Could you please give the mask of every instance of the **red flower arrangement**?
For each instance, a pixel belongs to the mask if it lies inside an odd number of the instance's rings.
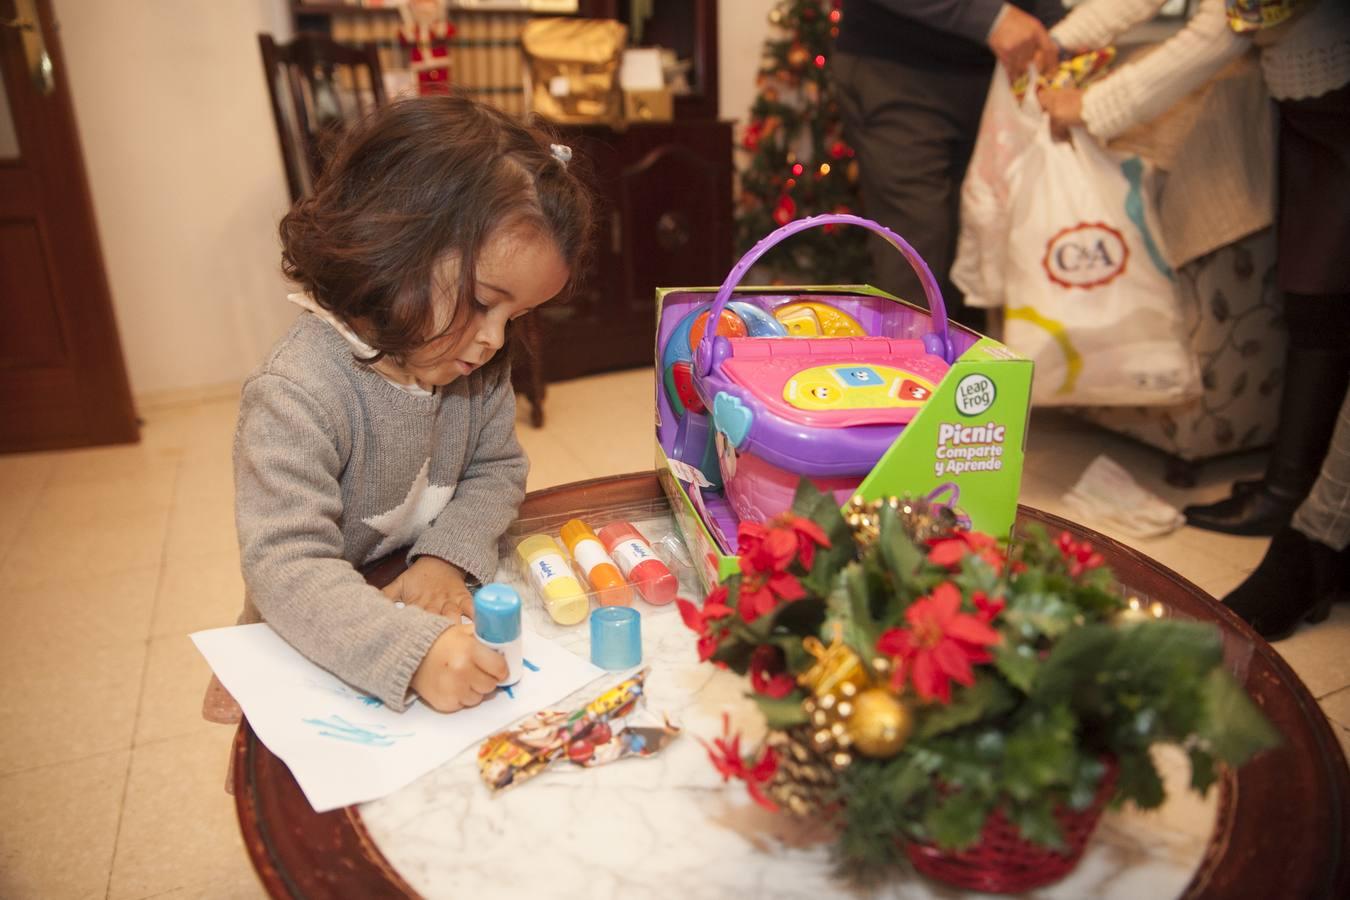
[[[1132,613],[1096,549],[1066,533],[1053,537],[1031,529],[1014,544],[957,528],[921,501],[873,502],[867,527],[852,531],[831,498],[803,483],[792,512],[761,525],[743,522],[738,532],[739,571],[714,589],[701,606],[679,600],[682,619],[696,635],[699,658],[748,677],[751,693],[766,718],[774,746],[794,746],[794,765],[785,768],[769,744],[747,753],[725,719],[722,736],[705,745],[722,778],[744,780],[756,802],[830,819],[840,829],[839,857],[853,871],[894,862],[897,842],[939,850],[967,848],[979,840],[985,821],[999,815],[1035,845],[1061,847],[1060,812],[1114,799],[1155,807],[1163,798],[1149,748],[1160,740],[1183,745],[1193,760],[1193,787],[1205,791],[1220,761],[1236,765],[1278,738],[1222,664],[1222,642],[1212,626]],[[809,805],[794,785],[806,753],[833,775],[813,781]],[[1113,760],[1121,779],[1105,780],[1105,760]]]

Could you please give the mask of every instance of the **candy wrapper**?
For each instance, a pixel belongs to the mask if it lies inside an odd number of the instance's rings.
[[[1038,76],[1036,85],[1055,88],[1064,88],[1069,87],[1082,89],[1105,76],[1118,54],[1114,46],[1104,48],[1080,54],[1069,59],[1061,61],[1055,70],[1047,74]],[[1024,74],[1013,82],[1012,89],[1019,102],[1025,94],[1029,81],[1028,75]]]
[[[650,670],[644,669],[632,677],[607,690],[585,706],[573,711],[540,711],[515,727],[489,737],[479,749],[478,762],[482,779],[494,792],[534,777],[555,761],[564,757],[578,766],[597,766],[630,756],[647,757],[657,754],[678,735],[679,729],[666,721],[660,727],[635,727],[624,721],[634,710],[643,696],[645,678]]]

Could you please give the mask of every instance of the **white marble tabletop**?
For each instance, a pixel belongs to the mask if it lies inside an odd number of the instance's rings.
[[[830,836],[785,815],[773,814],[753,804],[741,783],[723,785],[698,739],[720,735],[724,710],[753,746],[764,730],[743,678],[698,662],[693,635],[684,628],[675,605],[656,608],[637,600],[642,617],[648,713],[667,714],[685,730],[661,755],[584,769],[561,762],[530,781],[494,796],[480,780],[473,751],[468,751],[391,796],[359,807],[361,818],[381,852],[410,885],[427,898],[556,897],[624,898],[819,897],[961,897],[966,893],[931,882],[909,870],[878,889],[856,890],[834,872],[829,856]],[[1201,799],[1187,789],[1189,770],[1180,750],[1158,754],[1170,798],[1158,811],[1106,812],[1079,867],[1063,881],[1029,895],[1047,898],[1166,898],[1181,895],[1200,863],[1217,817],[1218,790]],[[556,639],[580,655],[588,652],[587,626],[556,627],[537,604],[527,604],[527,628]],[[653,541],[670,530],[669,519],[638,523]],[[599,681],[570,700],[585,701],[616,678]],[[499,576],[515,579],[508,568]]]

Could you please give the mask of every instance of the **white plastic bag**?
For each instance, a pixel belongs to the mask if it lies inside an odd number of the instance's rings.
[[[1013,163],[1032,143],[1041,117],[1033,99],[1028,109],[1022,108],[1012,91],[1009,76],[1001,64],[996,67],[983,111],[979,130],[961,192],[961,213],[955,260],[950,275],[952,282],[963,292],[967,306],[989,308],[1004,306],[1004,277],[1006,262],[1010,193],[1009,176]]]
[[[1172,405],[1195,395],[1200,389],[1198,365],[1186,343],[1173,276],[1160,247],[1152,215],[1153,173],[1139,157],[1116,157],[1081,129],[1073,129],[1069,140],[1057,141],[1050,134],[1048,119],[1043,113],[1032,143],[1012,166],[1006,277],[1005,344],[1034,361],[1033,402],[1045,405]]]

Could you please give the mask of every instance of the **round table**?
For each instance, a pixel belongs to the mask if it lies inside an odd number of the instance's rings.
[[[1093,542],[1126,590],[1164,602],[1174,615],[1213,622],[1222,630],[1228,664],[1245,677],[1246,688],[1285,739],[1280,747],[1259,756],[1222,782],[1217,818],[1204,858],[1185,892],[1185,897],[1350,897],[1350,838],[1346,837],[1350,802],[1350,774],[1338,742],[1314,698],[1276,651],[1213,598],[1162,565],[1102,535],[1052,515],[1021,506],[1018,524],[1039,523]],[[371,838],[355,806],[316,815],[285,764],[259,742],[245,719],[239,727],[234,744],[234,794],[245,845],[266,889],[274,897],[312,898],[417,896],[409,884],[394,870]],[[662,491],[654,473],[644,473],[587,481],[534,492],[526,498],[521,516],[562,522],[579,509],[598,509],[661,501]],[[400,558],[389,558],[365,573],[374,585],[388,584],[401,568]]]

